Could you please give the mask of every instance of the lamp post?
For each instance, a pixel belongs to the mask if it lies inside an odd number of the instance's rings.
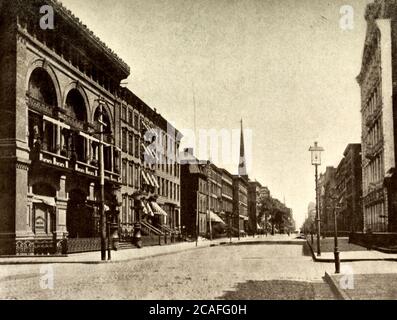
[[[309,151],[311,152],[311,162],[315,167],[315,181],[316,203],[316,211],[317,233],[317,255],[319,256],[321,255],[320,240],[320,217],[319,212],[318,181],[318,168],[321,164],[321,153],[325,150],[321,147],[319,147],[317,141],[316,143],[315,141],[314,146],[310,147]]]

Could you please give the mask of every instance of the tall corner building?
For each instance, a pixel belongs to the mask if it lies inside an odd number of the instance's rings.
[[[397,101],[395,93],[397,88],[397,45],[397,2],[393,0],[376,0],[367,6],[365,17],[367,24],[367,32],[364,45],[361,72],[357,78],[361,91],[362,139],[362,175],[363,193],[362,202],[364,231],[372,230],[374,232],[397,232],[397,180],[395,172],[396,164],[397,120]]]
[[[104,169],[105,209],[117,237],[131,234],[132,224],[138,216],[159,214],[164,216],[160,222],[178,230],[180,224],[179,207],[179,164],[167,152],[150,151],[154,158],[162,157],[162,164],[147,165],[141,161],[148,148],[143,132],[159,128],[162,140],[172,155],[178,154],[179,144],[174,134],[167,135],[167,121],[133,95],[127,95],[120,87],[120,83],[130,75],[130,67],[110,49],[74,15],[57,0],[0,1],[0,214],[0,255],[54,254],[62,251],[67,238],[67,252],[93,251],[100,249],[100,165],[99,146],[104,145]],[[40,23],[42,16],[40,9],[44,4],[53,8],[55,25],[53,29],[43,29]],[[164,158],[172,158],[172,162],[167,161],[165,166]],[[155,208],[147,207],[148,203],[155,204]]]

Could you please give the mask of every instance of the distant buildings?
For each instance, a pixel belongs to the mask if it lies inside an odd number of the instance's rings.
[[[336,170],[336,176],[335,174],[337,193],[337,202],[339,206],[338,217],[338,230],[349,232],[363,232],[363,217],[361,204],[362,188],[361,152],[361,144],[349,144],[344,151],[344,157],[340,162]]]
[[[263,188],[259,182],[255,181],[248,181],[248,214],[249,218],[248,229],[250,233],[256,234],[258,231],[258,226],[260,222],[258,219],[258,207],[259,201],[261,196],[268,197],[268,189]]]
[[[321,233],[326,234],[333,232],[334,228],[334,218],[332,198],[335,186],[335,178],[336,168],[329,166],[326,169],[325,173],[320,175],[319,182],[319,211],[321,222]]]

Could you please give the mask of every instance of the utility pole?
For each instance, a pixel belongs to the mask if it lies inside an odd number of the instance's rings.
[[[104,138],[104,134],[103,129],[104,131],[103,114],[103,107],[100,101],[100,117],[99,121],[100,125],[100,143],[99,147],[100,159],[100,213],[100,222],[101,244],[101,260],[104,261],[106,260],[106,225],[105,204],[105,184],[104,177],[105,179],[104,170],[104,144],[103,146]]]

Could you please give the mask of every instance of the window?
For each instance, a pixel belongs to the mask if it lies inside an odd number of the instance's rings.
[[[122,202],[122,222],[125,223],[126,223],[127,217],[127,211],[126,213],[127,207],[126,209],[127,203],[126,204],[127,200],[127,199],[125,195],[123,195]]]
[[[140,157],[140,151],[139,153],[140,148],[139,141],[139,136],[135,136],[135,157],[138,158]]]
[[[129,125],[131,125],[132,127],[133,123],[133,114],[132,110],[129,110],[128,113],[128,121]]]
[[[135,188],[139,188],[139,167],[137,166],[135,166]]]
[[[134,124],[133,124],[136,129],[139,130],[139,117],[137,113],[134,113]]]
[[[133,155],[134,154],[133,143],[133,135],[131,134],[129,134],[129,150],[128,150],[130,155]]]
[[[129,184],[131,187],[134,183],[133,167],[133,163],[131,161],[129,164]]]
[[[122,182],[123,184],[127,184],[127,161],[125,160],[123,160],[122,165]]]
[[[127,108],[128,107],[124,106],[122,108],[122,120],[125,120],[126,122],[127,116]]]
[[[122,150],[123,152],[127,152],[127,133],[126,129],[123,128],[122,131]]]

